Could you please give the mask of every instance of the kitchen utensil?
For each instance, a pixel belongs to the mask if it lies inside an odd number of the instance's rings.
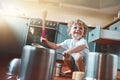
[[[32,43],[31,45],[39,48],[45,48],[45,47],[36,43]]]
[[[42,12],[42,35],[41,35],[44,39],[46,37],[45,28],[46,21],[47,11],[45,8]]]
[[[118,60],[118,56],[114,54],[104,53],[94,52],[90,52],[87,56],[86,64],[85,75],[84,80],[116,80],[117,76],[117,68]]]
[[[44,48],[40,48],[28,45],[26,45],[23,50],[21,63],[20,72],[18,75],[18,80],[52,80],[53,75],[53,71],[56,59],[56,54],[55,50],[51,49]]]
[[[41,48],[45,48],[45,47],[41,45],[36,43],[32,43],[31,45],[35,47]],[[60,52],[56,51],[56,54],[59,54],[63,56],[64,55]]]
[[[61,63],[56,63],[55,74],[55,76],[60,76],[61,75],[62,65]]]

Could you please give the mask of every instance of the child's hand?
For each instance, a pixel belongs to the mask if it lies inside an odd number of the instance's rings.
[[[70,52],[67,50],[62,53],[64,57],[69,58],[70,56]]]
[[[47,42],[47,39],[42,37],[40,37],[40,42],[44,43]]]

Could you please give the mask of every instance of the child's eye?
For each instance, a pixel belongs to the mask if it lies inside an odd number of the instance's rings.
[[[74,29],[77,29],[77,27],[74,27]]]
[[[84,30],[83,29],[82,27],[74,27],[74,29]]]
[[[81,27],[78,29],[83,30],[83,28]]]

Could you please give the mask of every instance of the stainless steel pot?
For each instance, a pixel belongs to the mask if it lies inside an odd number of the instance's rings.
[[[90,52],[87,56],[86,64],[86,68],[85,73],[84,80],[116,80],[117,78],[117,68],[118,60],[118,56],[114,54],[101,53],[95,52]]]
[[[55,63],[56,58],[56,54],[55,50],[43,48],[39,48],[32,46],[26,45],[23,50],[21,62],[20,73],[18,75],[18,79],[16,80],[52,80],[53,74],[53,70]]]
[[[13,77],[17,78],[19,72],[21,61],[21,59],[19,58],[15,58],[11,60],[8,65],[7,68],[6,75],[7,73],[7,79],[13,78]]]

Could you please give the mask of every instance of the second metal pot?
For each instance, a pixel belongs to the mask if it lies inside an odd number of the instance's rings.
[[[118,60],[118,56],[114,54],[102,53],[94,52],[90,52],[87,56],[87,58],[86,67],[84,80],[116,80],[117,78],[117,68]]]

